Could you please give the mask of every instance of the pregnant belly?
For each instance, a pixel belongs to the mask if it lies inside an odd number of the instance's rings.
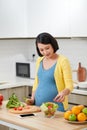
[[[45,89],[45,86],[43,90],[43,88],[40,88],[38,87],[35,94],[35,103],[38,107],[39,106],[44,102],[50,102],[48,101],[53,102],[54,97],[58,94],[57,89],[56,91],[55,87],[51,88],[46,87]]]

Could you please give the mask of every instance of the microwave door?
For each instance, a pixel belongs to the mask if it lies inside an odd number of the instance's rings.
[[[30,65],[26,63],[16,63],[16,76],[25,77],[30,77],[30,70],[29,72],[30,68]]]

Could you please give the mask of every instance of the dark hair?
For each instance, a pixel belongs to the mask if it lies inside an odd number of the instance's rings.
[[[45,44],[51,44],[54,50],[55,53],[59,48],[57,41],[51,34],[47,33],[42,33],[38,35],[36,39],[36,46],[37,52],[39,56],[43,56],[42,55],[39,50],[38,47],[38,43]]]

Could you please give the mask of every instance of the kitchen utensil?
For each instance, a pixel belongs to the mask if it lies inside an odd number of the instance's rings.
[[[7,110],[10,112],[16,114],[22,114],[31,113],[40,112],[41,111],[40,107],[32,105],[30,105],[29,108],[24,107],[23,110],[15,110],[14,108]]]

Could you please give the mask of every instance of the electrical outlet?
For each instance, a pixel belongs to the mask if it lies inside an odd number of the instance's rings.
[[[37,55],[33,54],[32,55],[32,60],[34,61],[35,60],[35,56]]]

